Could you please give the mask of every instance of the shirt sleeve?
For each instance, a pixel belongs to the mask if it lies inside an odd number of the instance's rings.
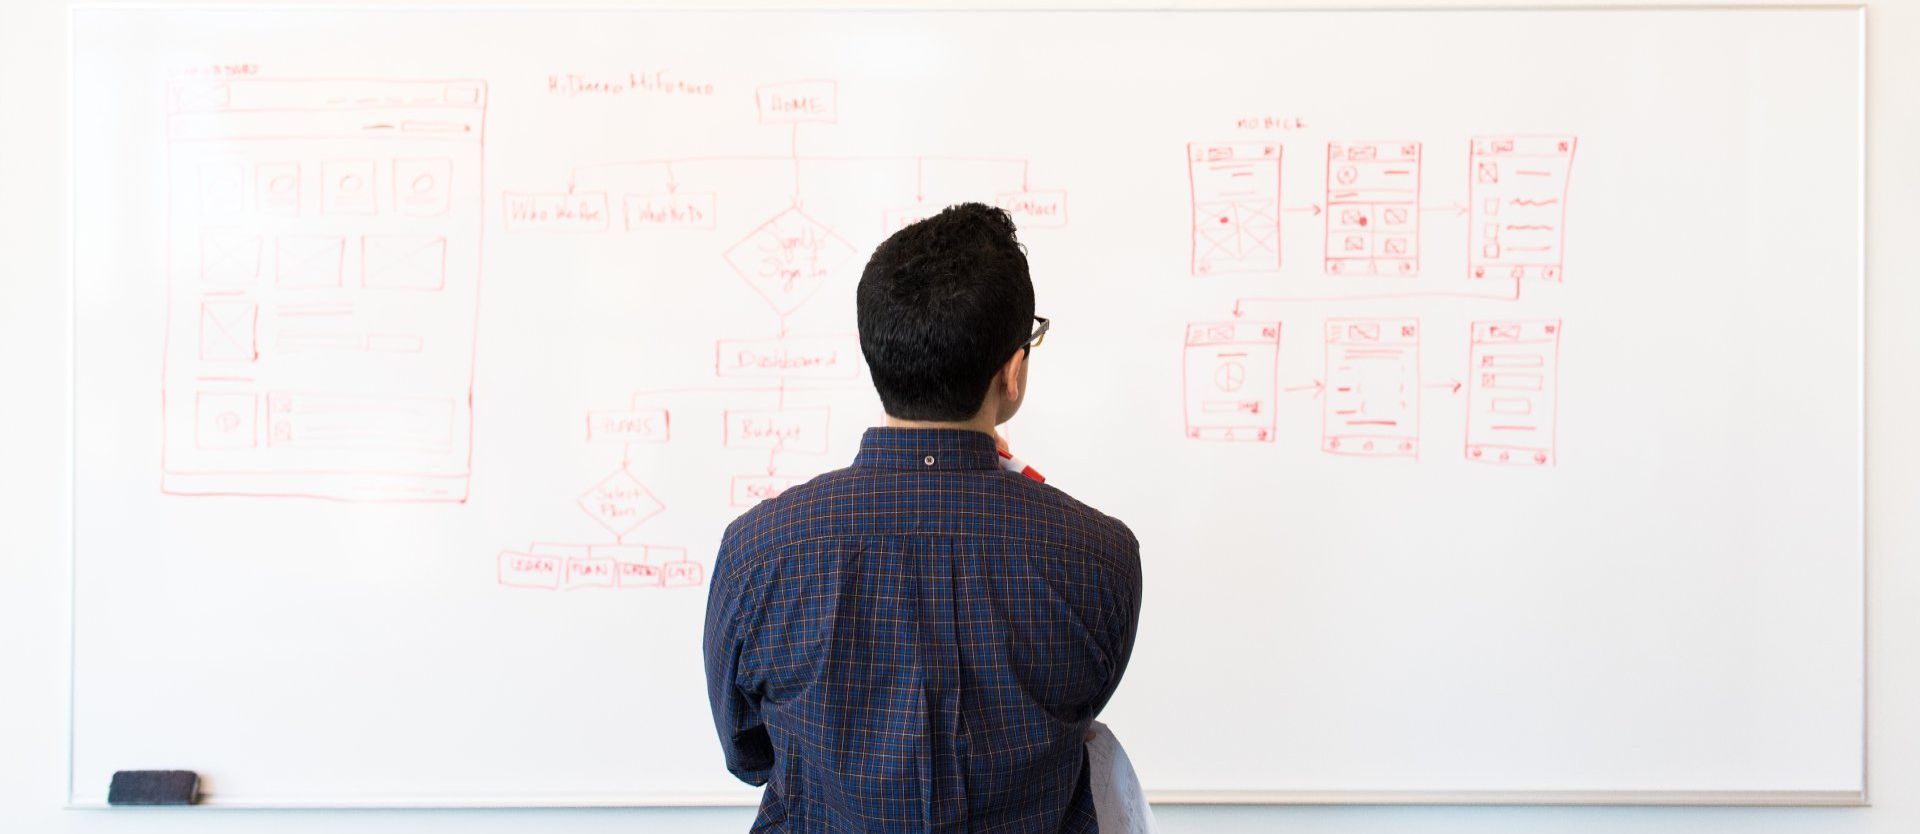
[[[1089,721],[1098,715],[1116,691],[1129,662],[1137,634],[1143,587],[1138,540],[1122,526],[1126,552],[1120,561],[1122,568],[1116,574],[1115,584],[1117,603],[1114,607],[1119,613],[1107,619],[1105,649],[1112,660],[1110,675],[1086,714]]]
[[[710,707],[728,770],[742,781],[758,786],[768,782],[774,759],[770,738],[761,720],[758,700],[738,685],[740,660],[745,647],[745,637],[738,628],[740,604],[736,578],[730,569],[738,554],[732,552],[733,535],[724,538],[716,560],[708,601],[703,643]]]

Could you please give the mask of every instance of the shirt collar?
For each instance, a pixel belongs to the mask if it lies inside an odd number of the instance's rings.
[[[862,438],[861,447],[853,465],[860,468],[907,470],[991,470],[999,468],[999,458],[993,435],[970,430],[888,427],[869,427]]]

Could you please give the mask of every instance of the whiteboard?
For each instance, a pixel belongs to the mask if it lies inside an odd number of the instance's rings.
[[[854,339],[852,293],[867,252],[892,229],[963,199],[1004,205],[1019,222],[1052,338],[1034,354],[1031,401],[1007,433],[1051,483],[1128,522],[1141,540],[1147,587],[1137,652],[1107,720],[1158,800],[1233,802],[1863,802],[1861,24],[1860,9],[1265,12],[744,12],[85,8],[73,14],[75,484],[71,802],[100,803],[114,769],[193,768],[216,805],[619,805],[753,803],[723,769],[704,701],[699,643],[706,578],[720,530],[745,507],[851,459],[862,428],[881,420]]]

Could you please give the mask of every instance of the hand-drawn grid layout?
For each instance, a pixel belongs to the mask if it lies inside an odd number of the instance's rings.
[[[1420,403],[1419,322],[1415,319],[1329,319],[1325,324],[1325,397],[1323,411],[1322,450],[1333,455],[1418,457]]]
[[[483,143],[487,88],[481,81],[235,79],[177,80],[167,90],[169,305],[162,388],[163,492],[186,495],[295,496],[368,501],[464,501],[470,469],[470,408],[480,267]]]
[[[1327,151],[1325,269],[1327,273],[1411,275],[1419,272],[1421,145],[1416,142],[1367,142],[1363,143],[1329,143]]]
[[[1274,434],[1277,391],[1277,370],[1281,325],[1277,322],[1216,322],[1190,324],[1186,332],[1184,374],[1186,436],[1200,441],[1272,442]]]
[[[1556,463],[1556,423],[1560,319],[1520,321],[1486,321],[1472,323],[1468,388],[1467,459],[1476,462],[1548,467]]]
[[[1472,139],[1470,152],[1468,246],[1470,275],[1474,278],[1534,278],[1559,282],[1562,275],[1567,187],[1577,140],[1571,136],[1511,136]]]
[[[1191,271],[1195,276],[1278,271],[1281,265],[1280,215],[1281,207],[1281,146],[1274,143],[1248,142],[1188,145],[1188,168],[1192,218]]]
[[[1313,392],[1322,410],[1321,451],[1339,456],[1420,458],[1423,391],[1443,389],[1448,406],[1468,388],[1465,456],[1469,461],[1552,466],[1556,459],[1558,321],[1474,323],[1466,373],[1443,381],[1423,382],[1418,318],[1325,318],[1322,377],[1278,387],[1267,381],[1268,358],[1279,354],[1278,324],[1230,323],[1188,325],[1184,344],[1184,431],[1189,440],[1272,440],[1276,394]],[[1230,313],[1236,318],[1301,304],[1349,302],[1397,303],[1419,299],[1514,303],[1529,279],[1559,284],[1562,278],[1568,184],[1576,137],[1507,135],[1470,138],[1465,202],[1422,204],[1424,143],[1416,141],[1339,141],[1326,144],[1323,271],[1354,290],[1329,291],[1304,286],[1235,298]],[[1220,142],[1187,144],[1186,160],[1192,206],[1191,273],[1278,273],[1282,214],[1319,211],[1319,205],[1281,206],[1280,189],[1283,148],[1276,142]],[[1420,286],[1422,215],[1433,211],[1466,224],[1469,236],[1467,281],[1502,290]],[[1272,326],[1272,339],[1249,337],[1248,330]]]

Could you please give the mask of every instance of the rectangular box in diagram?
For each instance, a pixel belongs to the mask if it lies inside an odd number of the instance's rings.
[[[1064,227],[1067,223],[1067,209],[1066,194],[1065,190],[1051,189],[998,193],[994,204],[1010,213],[1019,229]]]
[[[560,557],[502,550],[498,555],[496,582],[505,587],[557,589],[561,584],[564,562]]]
[[[587,441],[593,443],[665,443],[671,439],[671,427],[670,412],[663,408],[651,408],[611,411],[589,411],[587,415]]]
[[[1558,353],[1561,322],[1557,319],[1474,322],[1471,329],[1468,389],[1468,418],[1465,452],[1468,461],[1523,466],[1552,466],[1556,460]]]
[[[765,123],[798,123],[807,122],[830,123],[837,121],[837,82],[829,80],[801,80],[761,85],[756,91],[755,97],[760,122]]]
[[[1377,457],[1417,457],[1419,449],[1420,381],[1420,326],[1417,319],[1329,319],[1325,324],[1325,390],[1322,450],[1330,454]]]
[[[861,354],[857,334],[786,336],[768,339],[723,339],[716,341],[715,373],[723,378],[826,379],[850,379],[859,374]]]
[[[1414,275],[1419,271],[1421,148],[1420,142],[1329,142],[1327,157],[1325,217],[1325,271],[1330,274]]]
[[[1561,280],[1565,232],[1565,214],[1569,176],[1577,142],[1574,136],[1511,136],[1473,138],[1470,151],[1468,248],[1470,277]]]
[[[1280,212],[1282,147],[1276,143],[1250,142],[1190,143],[1187,148],[1192,219],[1190,263],[1193,276],[1277,272],[1281,266]]]
[[[166,124],[168,242],[166,268],[169,317],[162,361],[161,489],[174,495],[239,495],[372,501],[464,501],[470,473],[473,369],[483,228],[482,165],[486,89],[480,81],[245,78],[188,78],[169,84]],[[547,575],[529,568],[521,578],[544,583]]]
[[[529,193],[504,192],[501,197],[504,213],[504,230],[512,232],[594,233],[607,231],[609,227],[608,198],[604,192]]]
[[[759,475],[733,476],[730,486],[730,505],[736,507],[751,507],[763,501],[777,497],[791,487],[802,482],[803,478],[789,476]]]
[[[1184,349],[1184,411],[1186,436],[1196,440],[1242,442],[1271,442],[1274,435],[1278,360],[1281,326],[1279,322],[1242,322],[1192,323],[1187,328]]]
[[[723,412],[724,428],[724,445],[730,448],[752,448],[821,454],[827,451],[830,408],[825,406],[772,409],[727,410]]]
[[[622,199],[625,228],[629,231],[652,229],[715,229],[717,224],[716,195],[709,193],[669,193],[626,194]]]
[[[392,161],[392,175],[390,179],[393,206],[397,212],[407,216],[428,217],[443,215],[451,207],[453,172],[452,159],[396,159]]]
[[[655,588],[662,587],[661,566],[644,562],[616,561],[617,579],[617,588]]]
[[[584,588],[615,588],[616,578],[616,566],[613,558],[601,556],[588,557],[571,557],[566,560],[563,578],[563,587],[569,590]]]

